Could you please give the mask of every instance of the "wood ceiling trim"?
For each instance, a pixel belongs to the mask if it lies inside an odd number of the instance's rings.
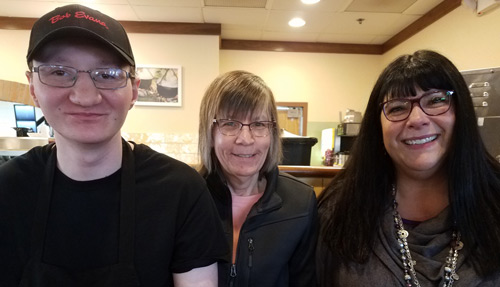
[[[323,53],[338,53],[361,54],[382,54],[382,46],[380,45],[341,44],[331,43],[303,42],[291,42],[269,41],[232,40],[222,39],[221,42],[221,49],[232,50],[245,50],[264,51],[287,52],[300,52]]]
[[[184,23],[162,22],[155,22],[133,21],[119,21],[124,27],[127,32],[132,33],[145,33],[168,34],[176,34],[199,35],[221,35],[221,24],[199,23]]]
[[[383,54],[411,37],[461,5],[461,0],[444,0],[444,1],[424,15],[416,21],[384,43],[380,45],[345,44],[335,43],[299,42],[264,41],[248,40],[237,40],[221,39],[220,49],[237,50],[270,51],[285,52],[337,53],[358,54]],[[124,21],[120,21],[128,33],[138,33],[171,34],[204,35],[221,35],[221,24],[199,23],[180,23],[158,22]],[[37,18],[5,17],[0,17],[0,29],[13,30],[30,30]]]
[[[32,18],[10,17],[0,17],[0,29],[11,30],[31,30],[32,27],[34,23],[37,19],[36,18]]]

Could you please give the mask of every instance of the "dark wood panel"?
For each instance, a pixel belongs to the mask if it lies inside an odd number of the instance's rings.
[[[198,35],[221,35],[221,24],[199,23],[184,23],[162,22],[154,22],[132,21],[119,21],[124,27],[127,32],[132,33],[145,33],[168,34],[175,34]]]
[[[441,18],[461,5],[461,0],[444,0],[444,1],[407,27],[384,43],[383,45],[383,54],[411,37]]]
[[[328,178],[332,178],[343,169],[339,167],[315,166],[306,166],[284,165],[280,165],[278,169],[282,172],[285,172],[292,175],[296,177],[307,177]]]
[[[4,17],[0,16],[0,29],[11,30],[31,30],[32,27],[34,23],[37,19],[36,18],[32,18],[10,17]]]
[[[300,52],[323,53],[336,53],[359,54],[382,54],[382,45],[371,45],[349,44],[326,43],[308,42],[292,42],[270,41],[242,40],[235,40],[221,39],[221,49],[232,50],[247,50],[264,51],[287,52]]]

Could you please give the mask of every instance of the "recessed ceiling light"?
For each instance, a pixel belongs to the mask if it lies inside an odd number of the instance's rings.
[[[302,3],[307,4],[315,4],[321,1],[319,0],[301,0]]]
[[[306,22],[303,19],[299,18],[295,18],[291,19],[288,23],[290,26],[295,27],[300,27],[304,26]]]

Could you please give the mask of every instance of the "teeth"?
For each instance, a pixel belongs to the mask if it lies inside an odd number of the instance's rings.
[[[420,144],[424,144],[428,142],[432,141],[438,137],[435,135],[423,139],[413,140],[409,140],[405,141],[406,144],[413,145]]]
[[[249,158],[253,156],[251,155],[244,155],[240,154],[236,156],[240,157]]]

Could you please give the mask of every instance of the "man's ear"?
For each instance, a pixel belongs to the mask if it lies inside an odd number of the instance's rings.
[[[29,83],[29,89],[30,95],[36,107],[40,107],[38,100],[36,96],[35,89],[33,83],[33,77],[32,79],[33,73],[28,71],[25,74]]]

